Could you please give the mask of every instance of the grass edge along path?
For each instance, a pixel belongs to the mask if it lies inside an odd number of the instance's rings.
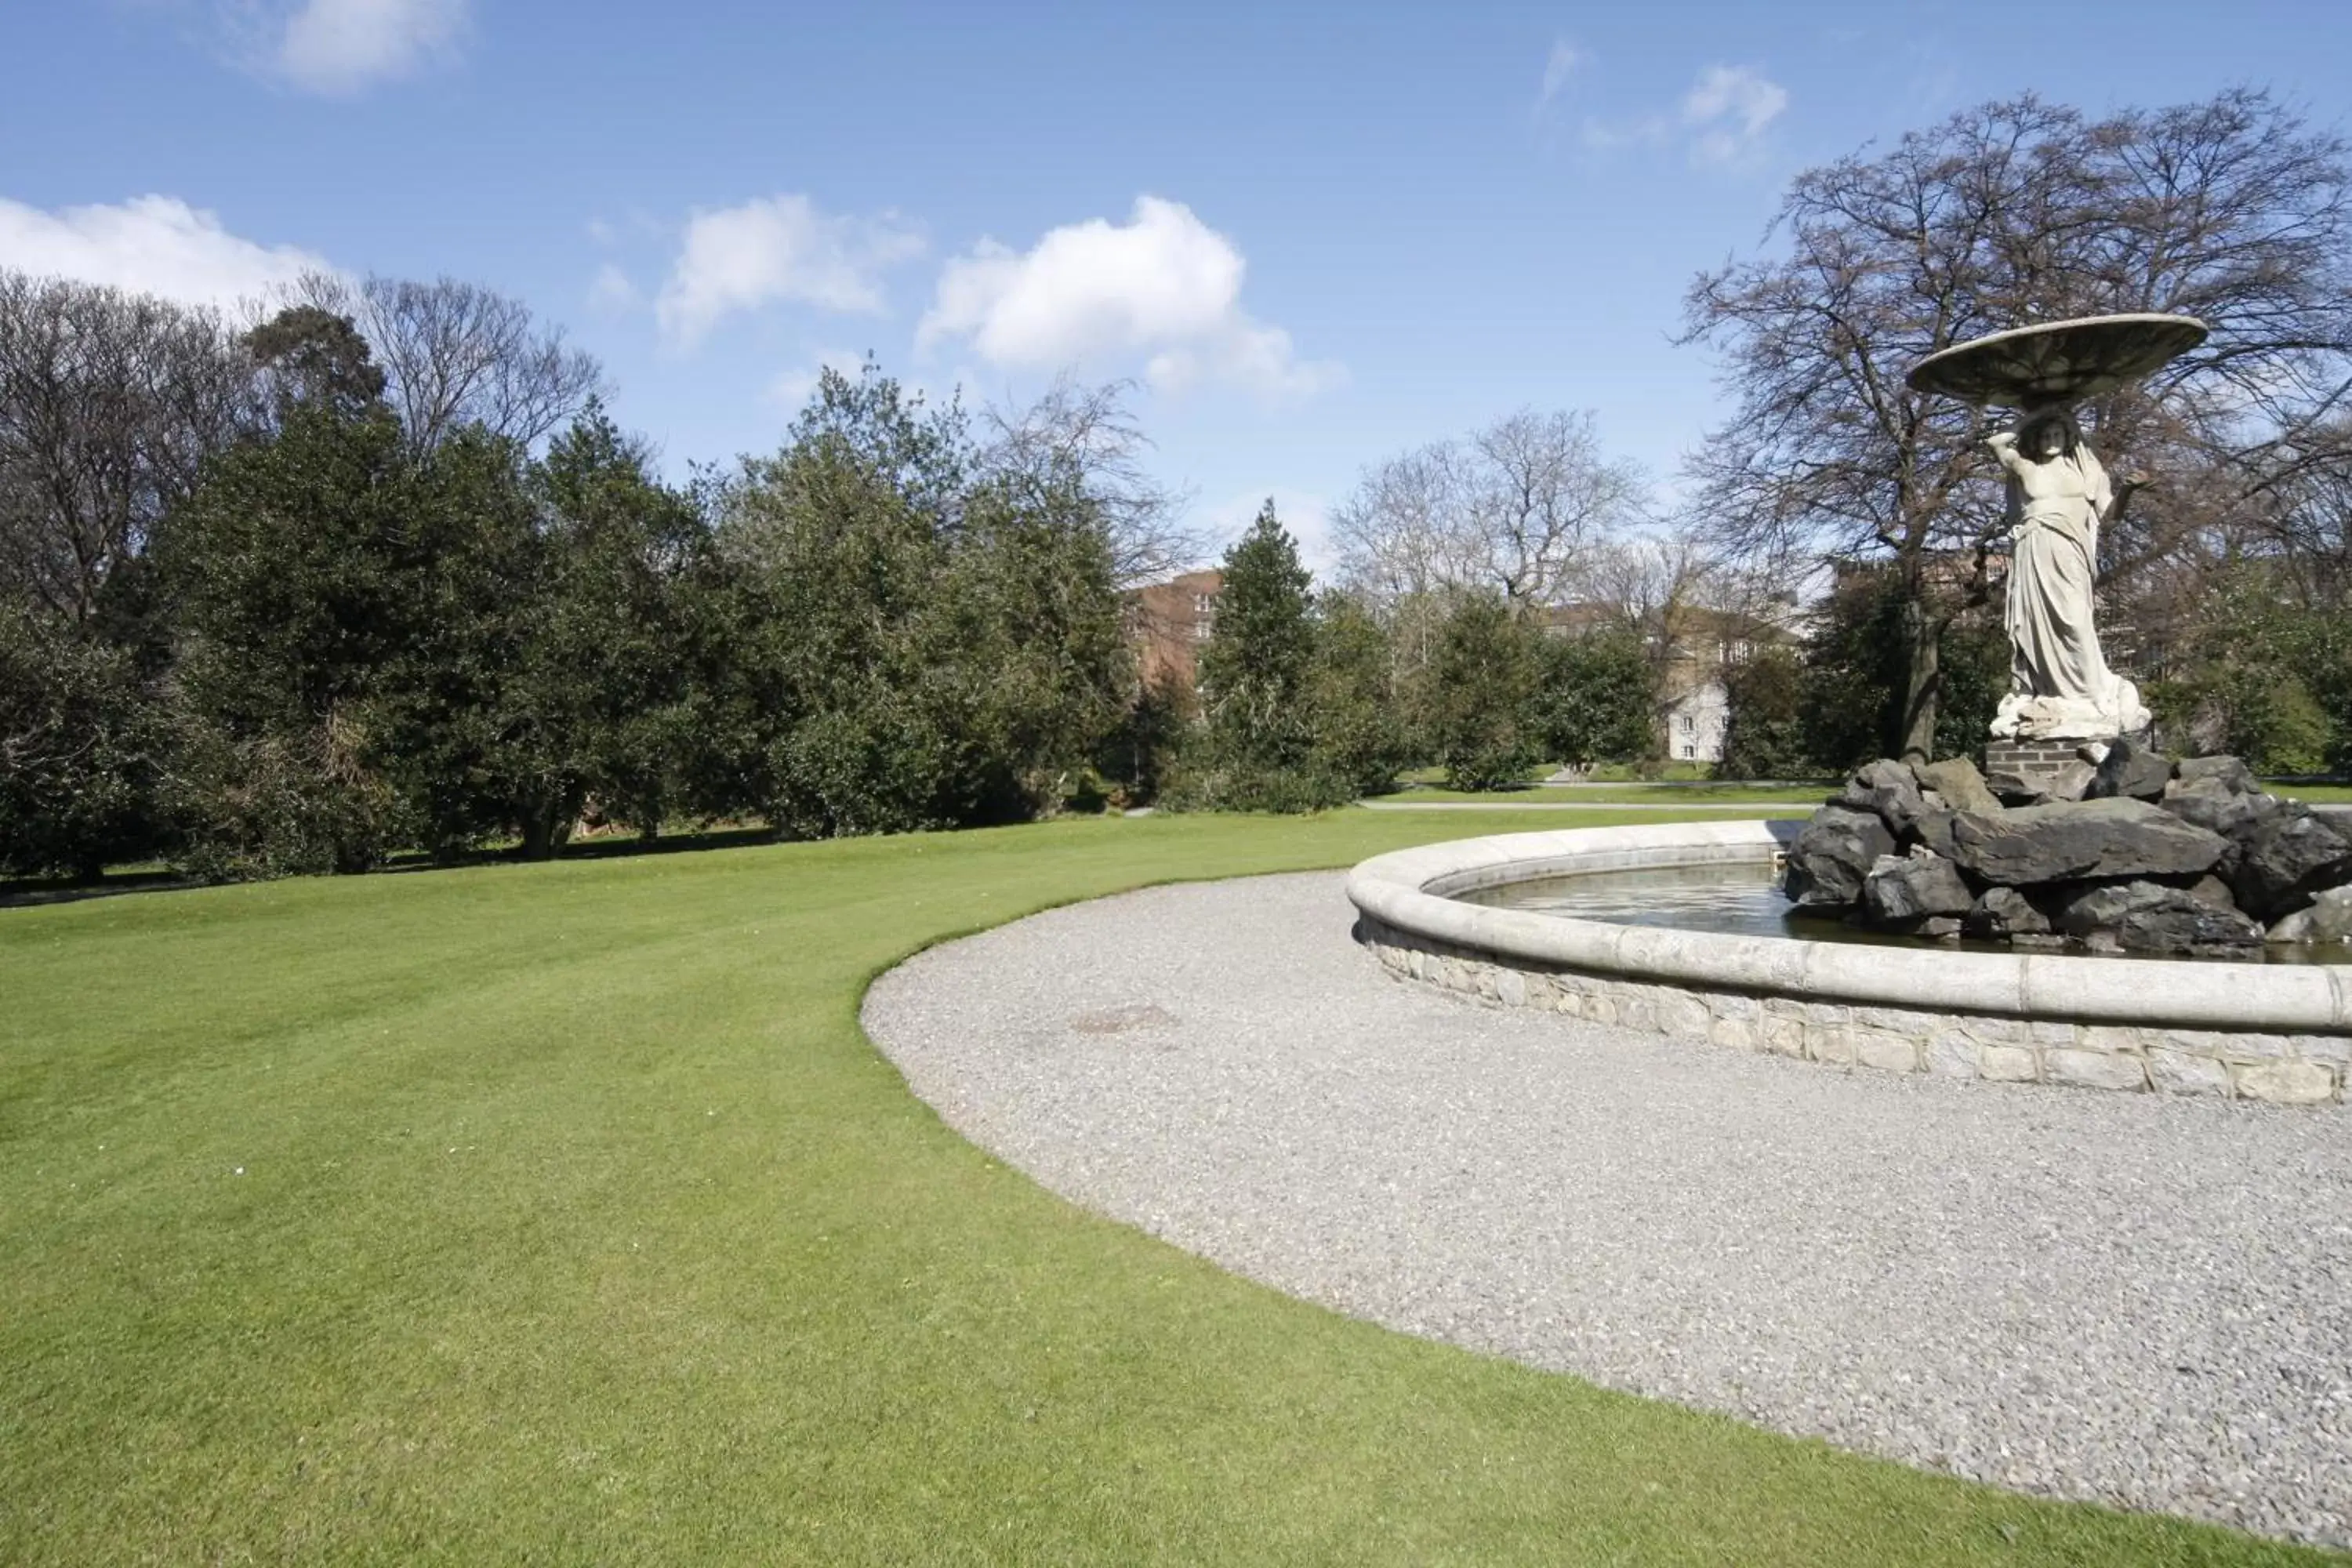
[[[0,1562],[273,1562],[2228,1563],[2318,1561],[2318,1554],[2186,1521],[2015,1497],[1409,1338],[1282,1297],[1055,1198],[946,1130],[862,1037],[856,1012],[868,979],[919,947],[1045,907],[1153,882],[1322,867],[1461,832],[1460,820],[1344,811],[1308,819],[1157,818],[178,892],[0,912]],[[1481,829],[1559,826],[1536,814]]]

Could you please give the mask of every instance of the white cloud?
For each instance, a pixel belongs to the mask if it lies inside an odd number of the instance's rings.
[[[53,213],[0,197],[0,266],[37,275],[54,275],[165,297],[184,303],[226,305],[292,282],[305,272],[332,270],[321,257],[290,246],[267,247],[228,233],[217,216],[173,197],[150,195],[121,203],[62,208]]]
[[[600,266],[590,285],[588,301],[591,310],[601,315],[618,315],[633,310],[641,303],[641,295],[625,270],[616,264],[609,261]]]
[[[1731,163],[1750,149],[1788,106],[1789,93],[1752,68],[1716,66],[1705,68],[1682,102],[1681,121],[1691,136],[1691,156],[1703,164]]]
[[[1307,393],[1339,376],[1338,366],[1300,362],[1287,331],[1251,318],[1239,305],[1246,263],[1238,248],[1181,204],[1149,195],[1139,197],[1128,224],[1092,219],[1051,230],[1024,254],[988,240],[943,267],[933,305],[918,327],[919,349],[949,338],[966,340],[982,359],[998,368],[1052,370],[1141,360],[1145,375],[1156,386],[1173,389],[1204,380],[1230,381],[1268,393]]]
[[[886,268],[920,254],[926,244],[919,228],[888,212],[873,217],[825,215],[803,195],[781,195],[713,211],[695,211],[688,222],[681,252],[655,305],[660,324],[674,343],[691,347],[728,314],[778,302],[799,302],[835,311],[879,314],[885,308],[880,275]]]
[[[347,96],[383,80],[397,79],[453,52],[468,26],[468,0],[304,0],[285,20],[268,58],[274,72],[301,89],[323,94]]]
[[[1538,109],[1550,103],[1561,92],[1579,68],[1587,63],[1589,57],[1564,39],[1556,39],[1552,45],[1544,68],[1538,105]]]
[[[1693,163],[1706,165],[1735,164],[1753,151],[1790,103],[1788,91],[1752,68],[1715,65],[1703,69],[1683,97],[1674,115],[1654,114],[1629,122],[1586,121],[1580,136],[1588,149],[1605,152],[1631,146],[1685,146]]]

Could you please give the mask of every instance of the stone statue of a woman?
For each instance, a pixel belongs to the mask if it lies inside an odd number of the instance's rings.
[[[1992,435],[1989,442],[2007,471],[2008,523],[2012,543],[2004,621],[2012,647],[2012,689],[2000,704],[1990,732],[1998,738],[2029,741],[2112,738],[2143,730],[2150,721],[2135,685],[2109,669],[2095,633],[2093,598],[2099,528],[2114,515],[2119,500],[2102,464],[2084,442],[2071,413],[2046,407],[2025,416],[2015,431]]]

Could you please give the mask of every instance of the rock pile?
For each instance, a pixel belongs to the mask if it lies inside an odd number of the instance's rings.
[[[2233,757],[2171,758],[2128,739],[2086,752],[2066,786],[2081,798],[2054,798],[2013,787],[2002,798],[1965,758],[1916,766],[1883,759],[1865,766],[1808,824],[1790,850],[1785,892],[1801,909],[1879,931],[1933,938],[1973,937],[2038,948],[2076,946],[2096,952],[2247,955],[2264,942],[2352,941],[2352,842],[2302,804],[2263,793],[2244,763]]]

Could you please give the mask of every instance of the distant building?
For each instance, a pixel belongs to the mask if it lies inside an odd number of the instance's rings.
[[[1666,700],[1661,712],[1665,755],[1673,760],[1714,763],[1722,761],[1730,712],[1728,690],[1717,671]],[[1685,670],[1687,667],[1678,663],[1669,668],[1669,677]]]
[[[1137,654],[1139,678],[1145,684],[1166,683],[1188,692],[1198,688],[1197,652],[1213,630],[1223,578],[1220,571],[1210,569],[1182,574],[1167,582],[1147,585],[1130,592],[1126,598],[1129,636]]]

